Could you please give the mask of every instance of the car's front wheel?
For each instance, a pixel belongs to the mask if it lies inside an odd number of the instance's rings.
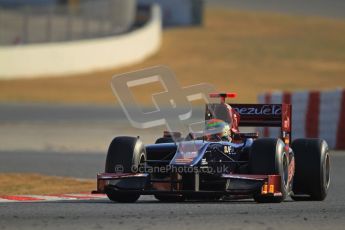
[[[249,167],[251,174],[266,175],[280,175],[281,179],[281,190],[282,196],[269,196],[261,195],[261,193],[254,194],[254,200],[259,203],[278,203],[283,201],[290,192],[289,171],[289,156],[284,149],[285,145],[281,139],[267,138],[263,138],[261,139],[255,140],[250,150],[250,154]]]
[[[136,137],[121,136],[113,139],[109,147],[107,156],[106,160],[105,171],[107,173],[132,173],[142,165],[145,164],[146,158],[146,153],[145,148],[142,142]],[[118,202],[125,202],[123,203],[134,202],[139,199],[140,195],[136,193],[129,193],[131,194],[123,193],[115,193],[111,191],[105,193],[110,200]]]

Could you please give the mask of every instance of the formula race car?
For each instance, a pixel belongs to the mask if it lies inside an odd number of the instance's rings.
[[[228,93],[216,93],[209,96],[221,98],[220,103],[211,103],[206,105],[205,118],[205,129],[200,132],[189,133],[184,139],[179,132],[164,132],[164,136],[158,139],[155,144],[144,145],[138,137],[121,136],[114,138],[109,147],[105,167],[105,173],[97,174],[97,190],[92,193],[105,193],[110,200],[118,202],[136,202],[141,195],[154,195],[159,201],[168,202],[178,202],[186,200],[198,200],[205,199],[210,200],[252,198],[257,202],[282,202],[287,196],[291,196],[293,200],[316,200],[320,201],[326,198],[330,183],[330,159],[328,146],[325,140],[319,139],[297,139],[291,142],[291,114],[292,106],[288,104],[227,104],[225,99],[236,95]],[[239,127],[277,127],[280,131],[280,136],[276,138],[259,138],[258,132],[248,133],[241,133]]]

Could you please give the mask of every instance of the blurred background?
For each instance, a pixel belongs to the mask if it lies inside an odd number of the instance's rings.
[[[264,0],[258,1],[248,0],[39,0],[0,0],[0,172],[36,172],[53,175],[93,178],[96,172],[102,170],[108,145],[114,136],[123,135],[141,136],[145,143],[151,143],[162,134],[165,127],[158,127],[151,130],[136,129],[131,127],[110,88],[111,77],[115,75],[157,65],[168,65],[175,73],[180,85],[185,86],[206,82],[213,84],[219,91],[238,92],[238,97],[233,102],[254,103],[260,94],[271,91],[341,91],[345,84],[345,2],[341,0]],[[163,87],[157,83],[133,88],[133,94],[143,109],[153,107],[151,94],[163,91]],[[193,103],[195,121],[202,118],[203,102]],[[338,115],[337,120],[345,120],[345,115]],[[341,96],[334,101],[341,104]]]

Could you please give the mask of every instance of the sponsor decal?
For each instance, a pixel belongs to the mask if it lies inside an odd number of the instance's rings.
[[[177,158],[175,161],[175,163],[189,163],[193,161],[193,158]]]
[[[185,158],[195,158],[198,154],[198,152],[196,151],[188,151],[190,152],[185,152],[181,153],[182,157]]]
[[[208,165],[208,163],[206,159],[204,158],[203,157],[201,164],[204,165]]]
[[[225,154],[232,155],[236,155],[237,154],[231,146],[225,145],[223,151]]]
[[[280,105],[262,105],[264,106],[253,107],[249,107],[233,108],[241,115],[281,115],[282,113],[282,109]]]
[[[230,153],[231,151],[231,147],[229,146],[224,146],[224,153]]]

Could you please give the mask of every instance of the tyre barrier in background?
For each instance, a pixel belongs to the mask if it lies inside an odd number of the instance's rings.
[[[274,104],[285,103],[292,104],[292,139],[301,138],[322,138],[326,140],[331,148],[336,149],[345,149],[345,89],[338,89],[333,91],[314,91],[292,92],[277,92],[261,94],[258,99],[260,103],[270,103]],[[260,135],[268,137],[274,137],[279,136],[280,128],[265,128],[259,128]]]

